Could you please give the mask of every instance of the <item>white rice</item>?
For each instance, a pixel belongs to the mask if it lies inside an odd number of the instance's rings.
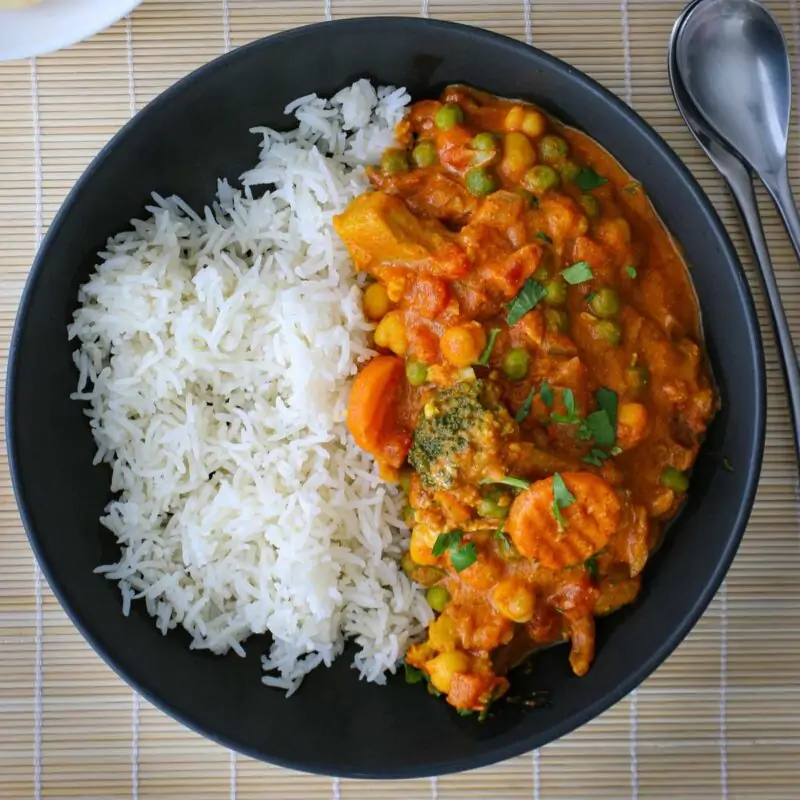
[[[217,201],[200,216],[178,198],[155,197],[147,218],[109,241],[95,272],[82,288],[69,337],[81,341],[73,356],[80,375],[74,399],[84,401],[97,447],[96,461],[111,465],[113,499],[101,521],[120,541],[121,560],[96,570],[119,584],[124,614],[141,597],[163,634],[180,624],[191,634],[193,648],[244,655],[243,642],[252,634],[271,633],[275,641],[264,661],[265,683],[293,692],[314,666],[331,663],[350,637],[359,646],[354,665],[365,679],[381,683],[431,617],[423,597],[397,566],[405,535],[396,495],[379,481],[372,459],[356,448],[344,424],[349,390],[358,363],[372,355],[353,266],[330,220],[368,186],[362,166],[377,161],[410,99],[405,91],[358,82],[327,101],[311,95],[289,105],[300,126],[287,134],[258,128],[263,140],[260,163],[242,177],[243,193],[220,180]],[[256,200],[250,186],[272,186]]]

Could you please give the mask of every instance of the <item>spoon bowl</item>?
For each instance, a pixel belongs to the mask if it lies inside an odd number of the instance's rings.
[[[749,164],[756,173],[778,175],[785,165],[791,104],[791,67],[786,44],[781,28],[769,12],[755,0],[701,0],[688,11],[676,40],[675,55],[683,83],[692,101],[709,123]]]

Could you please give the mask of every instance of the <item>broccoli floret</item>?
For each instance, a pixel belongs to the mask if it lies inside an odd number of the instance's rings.
[[[484,412],[479,396],[481,389],[480,381],[460,383],[450,388],[440,390],[426,405],[414,433],[409,459],[424,484],[430,488],[449,488],[456,477],[457,467],[452,458],[456,454],[466,449],[470,443],[469,429],[476,425]]]
[[[475,451],[495,451],[503,439],[513,432],[515,426],[493,390],[494,386],[477,381],[459,383],[451,387],[439,390],[425,406],[414,433],[409,461],[419,475],[423,485],[430,489],[451,489],[458,479],[470,481]]]

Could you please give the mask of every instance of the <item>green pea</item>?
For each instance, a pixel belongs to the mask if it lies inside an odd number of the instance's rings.
[[[406,365],[405,371],[408,382],[413,386],[421,386],[427,381],[427,366],[421,362],[409,360]]]
[[[449,602],[451,598],[449,592],[444,587],[438,586],[433,586],[426,591],[426,599],[431,608],[437,612],[442,612]]]
[[[509,379],[517,381],[524,379],[528,372],[530,359],[528,352],[524,347],[511,348],[504,356],[502,362],[502,370]]]
[[[544,317],[547,330],[551,332],[567,333],[569,329],[569,318],[566,312],[560,309],[550,308],[544,309]]]
[[[628,369],[626,379],[628,386],[633,390],[638,391],[642,389],[647,385],[649,378],[649,372],[646,366],[638,365]]]
[[[410,551],[403,552],[401,559],[401,567],[404,573],[410,576],[412,576],[418,565],[413,560],[411,556]]]
[[[440,108],[436,113],[434,119],[434,123],[437,128],[441,130],[449,130],[462,123],[464,119],[463,112],[459,105],[452,103],[447,103]]]
[[[589,305],[593,313],[600,318],[609,318],[614,316],[620,311],[620,298],[618,292],[611,288],[606,287],[598,290],[590,300]]]
[[[592,195],[584,194],[580,198],[580,204],[586,214],[590,219],[594,219],[600,216],[601,210],[601,205],[599,200]]]
[[[422,140],[414,148],[412,152],[412,158],[417,167],[423,168],[430,166],[436,163],[438,155],[436,144],[429,140]]]
[[[481,517],[500,519],[506,517],[509,512],[509,507],[500,505],[498,501],[490,498],[482,498],[479,502],[477,507],[478,513]]]
[[[558,173],[552,167],[545,165],[537,165],[528,170],[523,178],[523,184],[526,189],[536,194],[540,194],[559,185],[560,181]]]
[[[477,167],[469,170],[466,174],[465,180],[468,191],[475,196],[485,196],[495,191],[498,187],[498,182],[495,176],[484,168]]]
[[[580,173],[580,168],[573,160],[565,160],[559,168],[559,172],[563,180],[568,181],[575,181]]]
[[[548,305],[557,306],[563,305],[567,299],[567,284],[562,280],[555,279],[548,282],[545,286],[546,296],[545,301]]]
[[[616,321],[605,319],[600,319],[595,324],[595,330],[598,336],[603,339],[609,344],[614,347],[618,346],[621,340],[621,327]]]
[[[381,158],[381,167],[385,173],[394,174],[409,170],[409,165],[407,155],[405,151],[397,149],[389,149],[384,152]]]
[[[471,144],[474,149],[480,151],[494,151],[498,149],[499,140],[497,136],[489,132],[482,132],[473,137]]]
[[[411,470],[403,470],[400,474],[398,481],[401,490],[407,494],[410,492],[411,484]]]
[[[569,152],[569,147],[566,141],[561,137],[554,135],[546,135],[540,140],[539,147],[541,160],[548,164],[559,164],[566,158]]]
[[[688,490],[689,486],[689,479],[687,475],[674,467],[668,466],[662,472],[660,479],[660,483],[664,486],[671,489],[677,493],[682,494]]]
[[[549,272],[548,268],[544,265],[538,267],[532,276],[534,280],[540,283],[547,283],[549,279]]]

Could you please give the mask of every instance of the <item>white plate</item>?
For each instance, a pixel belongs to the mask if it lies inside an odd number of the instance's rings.
[[[0,10],[0,61],[30,57],[57,50],[82,40],[108,27],[123,17],[139,4],[140,0],[44,0],[40,4],[15,10]]]

